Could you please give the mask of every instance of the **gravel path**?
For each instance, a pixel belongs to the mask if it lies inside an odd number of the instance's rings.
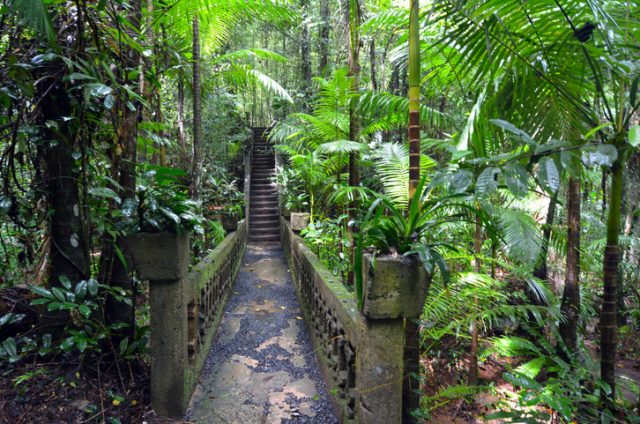
[[[287,423],[331,424],[338,423],[329,395],[321,376],[312,345],[306,330],[283,253],[279,244],[249,244],[232,296],[226,307],[220,329],[206,362],[201,378],[188,410],[187,419],[200,423],[276,424]]]

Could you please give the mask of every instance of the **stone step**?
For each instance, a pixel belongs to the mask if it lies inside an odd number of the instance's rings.
[[[277,188],[273,185],[271,178],[265,178],[267,179],[257,180],[252,180],[251,183],[251,187],[252,189],[256,188],[261,189],[273,189]]]
[[[269,215],[259,215],[251,213],[250,212],[250,217],[251,225],[253,225],[255,221],[256,222],[262,223],[260,225],[263,223],[276,223],[273,225],[277,225],[279,221],[279,218],[277,214]],[[267,224],[270,225],[272,224]]]
[[[276,215],[280,212],[276,202],[272,202],[268,204],[263,203],[265,202],[260,203],[252,202],[250,208],[251,213],[254,213],[260,215],[267,215],[271,214]]]
[[[272,228],[278,229],[278,222],[277,220],[265,221],[260,221],[253,219],[252,220],[250,227],[250,231],[253,232],[255,228],[256,229],[266,228],[267,229],[274,229]]]
[[[271,226],[269,227],[251,227],[249,230],[250,235],[279,235],[279,227],[277,226]]]
[[[252,200],[253,204],[259,204],[267,202],[273,202],[277,203],[277,198],[271,195],[261,195],[263,196],[255,195],[257,196],[253,196],[251,200]]]
[[[268,198],[266,197],[272,198],[277,200],[277,192],[273,189],[264,189],[262,190],[251,190],[251,195],[252,199],[254,199],[258,197],[261,198]]]
[[[267,235],[249,235],[249,241],[254,242],[276,242],[280,241],[280,234],[278,233],[279,234]]]

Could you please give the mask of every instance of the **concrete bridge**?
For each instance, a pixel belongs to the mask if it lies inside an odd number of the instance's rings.
[[[210,254],[188,272],[189,248],[187,235],[157,234],[138,237],[130,243],[139,275],[150,282],[151,326],[151,381],[152,403],[157,415],[203,423],[344,423],[388,424],[408,422],[407,410],[403,420],[403,382],[407,381],[404,368],[405,340],[404,323],[406,318],[392,301],[398,291],[395,271],[380,264],[368,269],[367,276],[383,282],[385,296],[369,292],[365,308],[359,312],[354,296],[318,259],[291,228],[290,222],[279,214],[277,188],[272,180],[276,162],[273,150],[264,138],[265,128],[255,128],[253,148],[245,155],[245,174],[246,218]]]

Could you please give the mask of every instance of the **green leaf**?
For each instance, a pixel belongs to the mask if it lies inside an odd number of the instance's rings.
[[[78,299],[83,300],[85,297],[87,293],[87,281],[83,280],[78,283],[77,284],[74,291]]]
[[[88,190],[88,193],[94,196],[99,197],[105,198],[112,199],[118,203],[120,203],[120,199],[117,193],[111,189],[106,187],[93,187]]]
[[[555,192],[559,189],[560,185],[560,174],[555,162],[551,157],[545,157],[540,160],[539,164],[538,173],[538,177],[540,181],[544,188],[551,192]]]
[[[543,388],[538,382],[533,379],[528,377],[525,375],[516,375],[509,373],[504,373],[503,378],[508,382],[515,386],[518,386],[526,389],[539,391]]]
[[[61,302],[66,302],[67,299],[64,292],[59,288],[57,287],[53,287],[51,290],[55,298]]]
[[[85,92],[87,96],[92,97],[100,97],[105,96],[112,93],[112,89],[108,86],[104,84],[100,83],[91,83],[85,85]]]
[[[81,314],[86,318],[90,318],[89,317],[91,314],[91,309],[86,305],[80,305],[78,309]]]
[[[128,338],[123,338],[125,339],[122,339],[119,345],[119,350],[121,357],[122,355],[123,357],[127,350],[129,342]]]
[[[71,290],[72,284],[70,280],[67,276],[63,275],[62,274],[59,278],[59,280],[63,287],[67,289],[67,290]]]
[[[20,322],[25,316],[24,314],[20,314],[8,313],[0,317],[0,327],[18,322]]]
[[[535,142],[529,134],[521,130],[514,125],[509,122],[503,120],[497,119],[493,119],[489,121],[495,125],[496,125],[513,134],[520,138],[521,140],[530,145],[536,144]]]
[[[53,295],[52,295],[51,291],[43,287],[35,286],[31,286],[30,289],[33,292],[38,295],[46,298],[53,299]]]
[[[529,187],[528,183],[529,179],[526,169],[522,165],[515,163],[510,163],[505,166],[504,171],[505,183],[508,189],[516,196],[523,196],[527,194]]]
[[[530,378],[536,378],[540,372],[547,362],[547,359],[544,357],[539,357],[517,367],[514,372],[520,375],[524,375]]]
[[[640,146],[640,125],[633,125],[629,130],[629,145],[630,143],[633,147],[637,147]]]
[[[450,181],[450,190],[455,194],[462,193],[466,191],[473,182],[473,173],[468,170],[459,170],[451,176]]]
[[[500,169],[495,167],[487,167],[482,171],[477,180],[476,185],[476,193],[480,195],[489,194],[497,190],[498,186],[497,177],[500,173]]]
[[[173,221],[177,224],[181,223],[180,222],[180,217],[172,211],[167,208],[163,207],[159,207],[159,209],[162,213]]]
[[[76,72],[69,75],[65,78],[73,84],[77,81],[84,80],[95,80],[95,77],[88,75]]]
[[[611,167],[618,158],[618,152],[615,146],[608,144],[602,144],[595,146],[591,146],[582,153],[582,160],[585,165],[589,167],[594,166],[600,166]]]
[[[55,301],[50,301],[52,302],[48,303],[47,308],[48,311],[54,311],[62,309],[63,305],[63,303]]]
[[[94,279],[89,279],[87,282],[87,288],[90,294],[93,296],[97,295],[99,288],[99,283]]]
[[[63,351],[67,351],[73,348],[74,344],[74,338],[72,337],[68,337],[68,338],[61,342],[60,347]]]
[[[16,357],[17,355],[17,346],[16,341],[13,337],[9,337],[2,342],[2,346],[5,351],[7,352],[8,356],[12,357]]]
[[[49,349],[51,346],[52,339],[52,335],[48,333],[42,336],[42,347],[45,349]]]

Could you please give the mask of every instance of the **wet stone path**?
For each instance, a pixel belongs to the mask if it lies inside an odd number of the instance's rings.
[[[283,253],[279,244],[273,243],[249,244],[233,293],[226,308],[219,332],[207,359],[200,381],[191,402],[186,419],[197,423],[262,424],[306,423],[313,424],[338,423],[315,357],[312,344],[307,333]]]

